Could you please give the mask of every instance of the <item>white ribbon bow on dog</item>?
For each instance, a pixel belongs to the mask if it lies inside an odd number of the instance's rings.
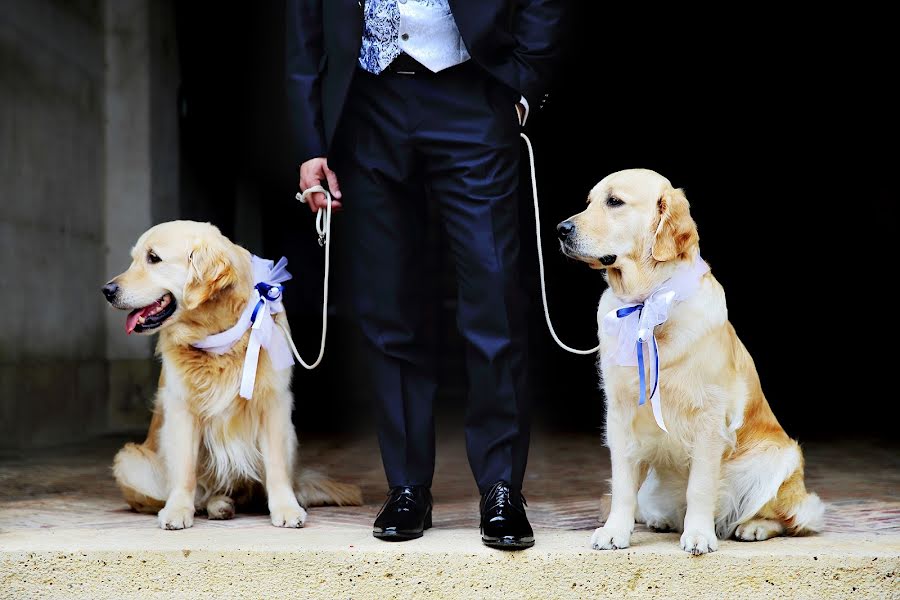
[[[294,359],[285,336],[276,326],[272,315],[285,311],[282,302],[283,282],[290,280],[292,276],[286,269],[287,259],[282,257],[276,265],[273,261],[252,256],[252,270],[254,285],[250,300],[236,324],[226,331],[212,335],[191,345],[215,354],[223,354],[231,349],[237,341],[241,339],[249,328],[251,332],[243,367],[240,390],[240,396],[247,399],[252,398],[258,363],[260,348],[265,348],[275,369],[281,370],[294,365]]]
[[[659,357],[654,328],[667,320],[671,306],[676,302],[688,298],[698,289],[701,277],[709,270],[708,265],[698,255],[693,264],[678,269],[674,275],[648,296],[643,303],[625,305],[606,314],[603,319],[602,325],[605,335],[617,337],[617,345],[613,348],[607,348],[604,353],[604,360],[612,360],[615,364],[623,366],[637,366],[639,374],[639,405],[646,403],[646,386],[644,362],[644,345],[649,346],[653,379],[653,386],[650,397],[650,403],[656,423],[662,430],[667,432],[661,409],[659,378]]]

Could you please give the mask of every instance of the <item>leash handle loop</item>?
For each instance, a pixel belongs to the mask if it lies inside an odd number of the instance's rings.
[[[525,141],[528,153],[535,220],[538,262],[539,266],[540,284],[545,320],[552,337],[559,347],[568,352],[581,355],[596,354],[600,349],[600,344],[593,348],[584,350],[573,348],[563,343],[556,333],[551,320],[548,304],[545,280],[545,271],[542,247],[539,205],[534,154],[531,141],[525,133],[520,133],[521,138]]]
[[[317,210],[315,226],[319,244],[325,249],[324,266],[322,324],[320,347],[318,356],[312,364],[307,364],[301,357],[287,328],[283,324],[277,323],[285,335],[295,357],[302,366],[308,370],[314,369],[320,365],[324,356],[326,346],[330,263],[330,244],[332,213],[332,198],[330,192],[320,185],[316,185],[296,194],[296,200],[307,204],[309,195],[316,193],[324,193],[326,197],[326,208]]]

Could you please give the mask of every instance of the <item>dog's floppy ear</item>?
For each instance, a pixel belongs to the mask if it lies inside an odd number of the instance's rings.
[[[699,238],[696,225],[690,215],[689,204],[683,190],[667,187],[658,200],[658,222],[655,229],[655,236],[652,248],[651,254],[654,259],[661,262],[669,261],[681,256],[693,245],[699,242]]]
[[[198,239],[194,241],[188,264],[188,276],[183,293],[183,300],[186,309],[194,309],[211,298],[220,291],[235,283],[237,278],[226,248],[221,239]]]

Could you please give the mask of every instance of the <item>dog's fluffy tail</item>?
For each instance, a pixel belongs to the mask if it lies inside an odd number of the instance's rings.
[[[314,470],[304,469],[299,475],[295,484],[295,493],[300,504],[304,507],[329,505],[344,506],[358,506],[363,504],[361,489],[356,485],[338,482],[333,480]]]
[[[790,535],[798,535],[800,536],[820,532],[824,529],[824,521],[825,505],[816,493],[808,493],[793,509],[791,514],[788,515],[787,526],[787,530]]]

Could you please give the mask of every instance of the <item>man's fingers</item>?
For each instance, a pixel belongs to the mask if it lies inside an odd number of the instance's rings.
[[[327,210],[327,201],[326,197],[323,193],[317,192],[308,196],[307,204],[312,212],[316,212],[320,209]],[[335,212],[341,210],[342,206],[341,202],[337,201],[333,197],[332,202],[332,210]]]
[[[338,179],[336,173],[328,168],[326,163],[322,162],[315,165],[312,170],[301,168],[299,187],[302,192],[314,186],[321,185],[323,176],[327,181],[328,187],[332,195],[332,211],[338,211],[343,207],[338,200],[341,196]],[[307,204],[313,214],[319,209],[327,209],[327,202],[325,194],[317,192],[307,196]]]
[[[341,198],[341,194],[338,179],[336,173],[329,168],[326,163],[324,170],[328,184],[329,189],[333,196],[333,197],[338,199]]]
[[[323,194],[317,194],[317,196],[321,196],[321,199],[316,202],[316,207],[323,209],[327,209],[327,201]],[[332,198],[332,210],[336,212],[337,211],[341,210],[342,206],[341,202]]]

